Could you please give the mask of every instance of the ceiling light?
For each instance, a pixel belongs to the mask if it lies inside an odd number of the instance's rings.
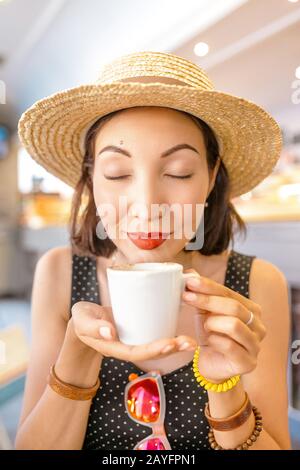
[[[199,56],[200,57],[204,57],[209,51],[209,47],[207,43],[203,42],[198,42],[194,47],[194,51],[195,55]]]
[[[296,69],[295,74],[296,78],[300,79],[300,67],[299,65]]]
[[[287,0],[291,3],[296,3],[299,1],[297,0]]]

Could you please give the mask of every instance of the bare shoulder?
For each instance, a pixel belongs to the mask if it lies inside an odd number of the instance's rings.
[[[288,282],[283,272],[275,265],[268,261],[258,258],[254,258],[250,271],[249,288],[249,299],[260,306],[261,319],[266,329],[266,335],[261,343],[256,368],[251,373],[244,375],[243,380],[244,385],[251,399],[262,413],[264,421],[264,427],[280,446],[282,450],[291,448],[288,425],[288,394],[287,375],[290,327],[290,314],[288,288]]]
[[[40,398],[46,386],[47,378],[51,364],[55,363],[64,340],[70,309],[71,277],[72,263],[70,247],[65,246],[52,249],[43,254],[37,263],[34,275],[31,303],[31,327],[32,335],[30,359],[26,377],[25,389],[22,410],[20,418],[20,425],[28,415]]]
[[[249,285],[249,299],[261,306],[262,318],[267,328],[273,335],[273,339],[275,339],[275,329],[277,333],[287,337],[290,326],[289,293],[289,289],[288,282],[283,272],[274,264],[266,260],[259,258],[254,258],[250,272]],[[267,343],[271,340],[271,335],[264,341]]]
[[[59,268],[59,274],[61,274],[63,270],[70,272],[71,268],[69,265],[72,256],[71,247],[69,246],[60,246],[51,249],[46,252],[40,257],[38,261],[37,266],[45,267],[51,270]]]
[[[71,292],[72,257],[71,247],[67,246],[62,246],[51,249],[44,253],[38,261],[35,270],[33,290],[33,299],[38,290],[38,297],[43,296],[44,300],[49,299],[52,303],[54,298],[59,302],[66,321],[69,319],[68,315]]]
[[[275,265],[267,260],[263,259],[257,257],[253,260],[250,272],[249,285],[249,297],[255,301],[255,298],[259,298],[268,296],[268,294],[272,294],[272,296],[277,293],[287,293],[288,289],[288,283],[284,273]]]

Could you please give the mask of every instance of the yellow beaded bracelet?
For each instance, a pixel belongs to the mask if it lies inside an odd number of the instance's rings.
[[[198,383],[206,389],[211,391],[218,392],[224,392],[228,391],[234,387],[238,383],[240,379],[240,375],[237,375],[230,378],[221,383],[214,383],[210,382],[201,375],[199,371],[198,364],[199,357],[200,351],[200,347],[199,345],[194,354],[193,363],[193,369],[194,375]]]

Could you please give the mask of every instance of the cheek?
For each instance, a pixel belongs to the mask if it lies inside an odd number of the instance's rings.
[[[208,186],[206,182],[204,184],[202,181],[194,179],[196,180],[181,187],[178,184],[178,187],[174,188],[174,195],[175,196],[171,195],[171,199],[178,202],[182,204],[187,204],[196,205],[196,203],[204,204],[206,199],[208,190]]]
[[[196,178],[194,182],[186,188],[185,193],[180,201],[182,206],[183,219],[182,220],[182,227],[184,231],[185,235],[187,239],[191,239],[194,235],[204,215],[204,207],[207,196],[208,188],[208,182],[207,178],[200,179]]]
[[[111,229],[116,226],[117,216],[114,214],[117,214],[117,203],[112,199],[112,195],[107,192],[104,188],[96,184],[97,179],[95,177],[93,180],[93,192],[94,200],[96,208],[97,215],[101,218],[102,223],[106,231],[110,233]]]
[[[176,185],[170,187],[172,191],[171,198],[183,204],[190,204],[194,205],[197,203],[205,203],[209,187],[209,181],[208,172],[203,168],[197,168],[194,172],[194,176],[189,180],[177,183]],[[169,191],[168,185],[166,191]]]

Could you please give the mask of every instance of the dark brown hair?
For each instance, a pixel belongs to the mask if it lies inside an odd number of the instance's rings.
[[[72,203],[70,222],[70,237],[73,250],[80,255],[109,257],[115,251],[116,246],[110,238],[103,240],[97,236],[96,227],[100,219],[97,213],[93,192],[92,174],[94,162],[95,137],[103,125],[122,110],[118,110],[98,119],[89,129],[85,138],[85,152],[82,164],[82,171],[81,176],[75,188]],[[225,166],[221,160],[214,186],[207,199],[208,206],[204,210],[204,243],[199,252],[206,256],[221,253],[228,248],[229,244],[234,241],[235,230],[246,234],[246,226],[229,199],[230,183]],[[219,157],[219,146],[213,131],[204,121],[187,113],[183,112],[197,124],[203,135],[207,153],[207,162],[210,172],[214,169]],[[86,194],[86,201],[82,200]],[[195,238],[189,241],[194,242]]]

